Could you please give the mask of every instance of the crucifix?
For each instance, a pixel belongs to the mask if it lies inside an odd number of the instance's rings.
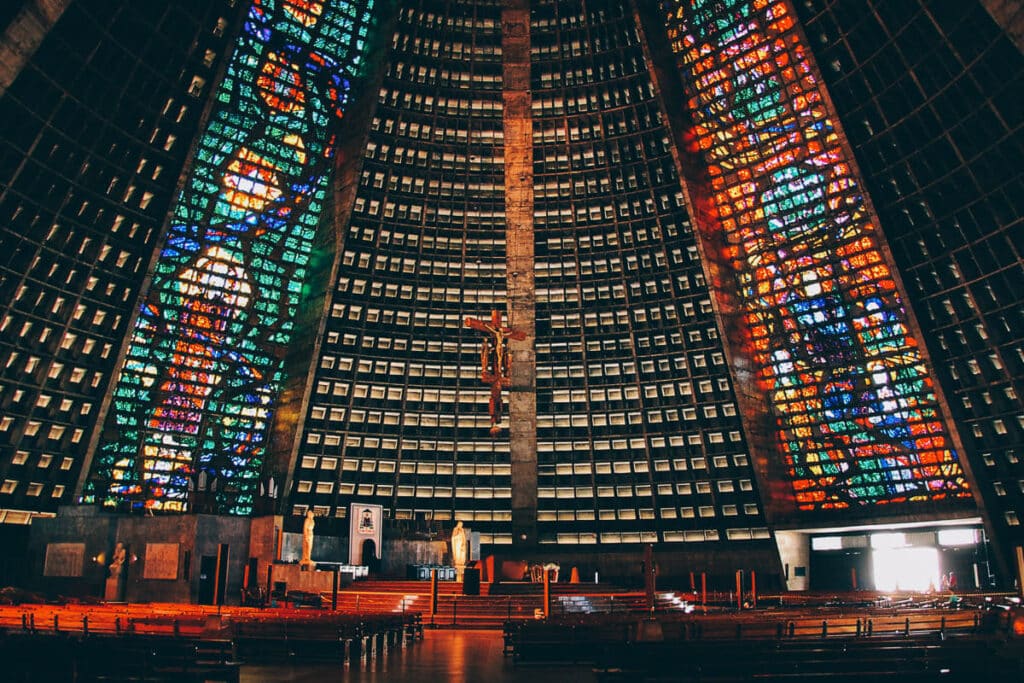
[[[491,388],[489,411],[491,422],[490,435],[497,436],[500,431],[500,423],[502,412],[502,389],[511,387],[511,358],[508,348],[508,340],[522,340],[526,338],[525,333],[503,325],[501,312],[496,309],[491,311],[491,317],[489,321],[466,317],[465,325],[482,333],[483,337],[481,352],[481,380]]]

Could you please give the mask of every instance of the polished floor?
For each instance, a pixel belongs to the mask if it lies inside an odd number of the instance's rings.
[[[284,682],[318,683],[339,682],[396,683],[593,683],[595,677],[589,665],[573,666],[555,666],[513,665],[511,658],[503,655],[502,633],[498,631],[428,630],[423,640],[406,648],[392,651],[364,670],[336,665],[295,663],[288,665],[259,666],[247,665],[241,669],[241,683]]]

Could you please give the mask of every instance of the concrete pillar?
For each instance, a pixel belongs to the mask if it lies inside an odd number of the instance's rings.
[[[797,531],[775,531],[775,538],[783,568],[787,591],[809,590],[810,535]],[[798,566],[803,568],[802,576],[796,576]]]
[[[1015,546],[1015,553],[1018,591],[1019,595],[1024,596],[1024,547],[1020,546]]]
[[[0,96],[2,96],[34,54],[45,37],[69,4],[71,0],[32,0],[25,3],[20,11],[11,21],[0,39]]]
[[[506,254],[509,326],[524,333],[524,339],[510,341],[509,348],[512,359],[509,399],[510,442],[512,477],[511,497],[513,545],[524,549],[536,545],[537,500],[535,306],[533,209],[534,205],[531,97],[530,88],[530,13],[528,0],[509,0],[502,11],[504,167],[505,176]]]
[[[1024,51],[1024,9],[1019,0],[982,0],[982,5],[995,21],[1005,32],[1018,49]]]

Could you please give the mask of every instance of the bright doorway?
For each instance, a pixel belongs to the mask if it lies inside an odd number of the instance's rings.
[[[873,549],[873,564],[875,588],[880,591],[914,591],[923,592],[936,589],[941,586],[938,548],[933,547],[905,547],[899,548]]]

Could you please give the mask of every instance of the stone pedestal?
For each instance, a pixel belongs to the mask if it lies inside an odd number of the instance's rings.
[[[334,571],[317,571],[311,565],[307,570],[297,564],[274,564],[273,575],[274,582],[285,582],[289,591],[316,592],[320,593],[332,591]]]
[[[122,601],[121,582],[120,576],[115,577],[108,577],[105,583],[104,600],[109,602],[114,601]]]

